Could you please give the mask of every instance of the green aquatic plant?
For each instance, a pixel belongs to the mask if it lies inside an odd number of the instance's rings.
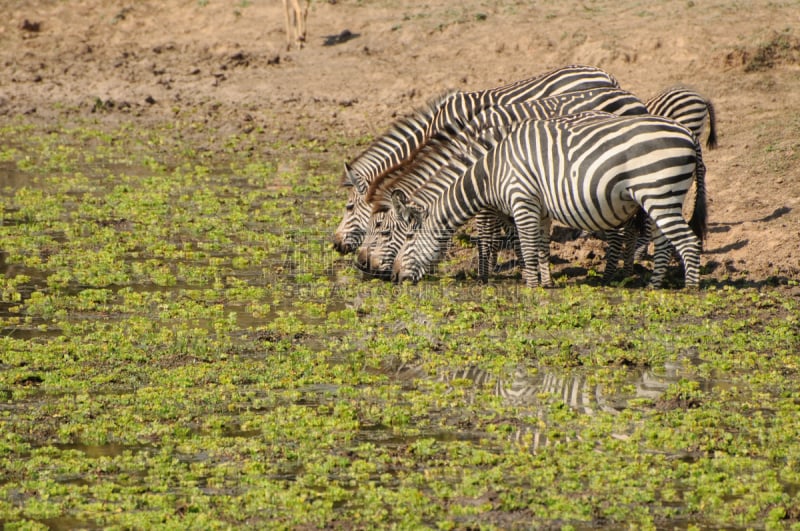
[[[798,403],[799,304],[791,285],[744,289],[723,283],[695,293],[596,287],[564,277],[553,291],[524,288],[513,275],[486,286],[453,277],[460,260],[442,264],[437,277],[409,287],[365,279],[330,249],[329,237],[345,197],[339,186],[341,152],[363,148],[368,139],[280,141],[260,152],[258,133],[225,135],[185,115],[168,124],[140,127],[87,122],[39,127],[18,118],[0,128],[3,164],[13,164],[26,178],[0,191],[2,269],[0,323],[0,518],[6,527],[300,527],[411,528],[636,526],[796,527],[800,517]],[[220,147],[210,155],[193,142]]]

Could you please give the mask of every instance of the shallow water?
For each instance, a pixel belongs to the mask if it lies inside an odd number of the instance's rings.
[[[546,291],[524,289],[516,273],[494,277],[489,287],[449,273],[448,264],[413,288],[365,279],[332,250],[329,239],[343,196],[335,178],[299,172],[241,174],[219,161],[205,169],[174,162],[150,165],[110,160],[60,175],[0,163],[3,241],[0,274],[6,283],[0,311],[0,417],[7,436],[0,449],[15,466],[2,469],[15,514],[54,528],[94,527],[92,515],[105,525],[134,528],[157,522],[178,525],[186,515],[200,514],[220,523],[260,525],[265,513],[291,527],[376,523],[356,516],[376,508],[398,506],[412,514],[432,509],[438,512],[415,521],[432,527],[459,509],[463,524],[529,522],[538,502],[590,505],[593,512],[565,519],[554,513],[538,521],[558,525],[649,523],[638,507],[674,526],[698,522],[697,504],[688,500],[727,479],[796,497],[792,440],[777,429],[792,406],[792,362],[781,359],[797,342],[785,327],[793,307],[786,299],[743,301],[734,292],[688,294],[569,285]],[[155,520],[128,520],[96,500],[103,493],[123,501],[152,499],[148,509]],[[767,470],[780,480],[776,488],[769,475],[737,477],[725,467],[728,455],[755,471]],[[49,480],[78,492],[63,509]],[[764,442],[782,434],[784,450],[770,454]],[[308,517],[328,507],[338,514],[318,523]],[[719,515],[709,527],[731,525],[735,518]],[[63,511],[61,517],[42,518],[43,506]],[[24,486],[42,478],[41,494]],[[755,503],[740,494],[725,503]]]

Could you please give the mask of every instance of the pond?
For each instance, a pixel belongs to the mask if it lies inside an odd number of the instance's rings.
[[[525,289],[515,269],[494,276],[488,287],[477,283],[464,258],[446,260],[436,273],[414,287],[365,278],[329,244],[346,194],[339,187],[342,146],[333,141],[327,150],[302,144],[273,146],[268,155],[249,149],[254,138],[225,138],[226,152],[199,154],[167,128],[105,130],[92,123],[43,128],[17,122],[0,130],[1,277],[0,326],[0,521],[9,528],[296,527],[506,528],[521,527],[796,527],[800,518],[800,393],[798,383],[798,299],[796,286],[743,286],[706,282],[699,292],[599,286],[592,274],[580,279],[561,273],[556,290]],[[462,238],[461,256],[474,252]]]

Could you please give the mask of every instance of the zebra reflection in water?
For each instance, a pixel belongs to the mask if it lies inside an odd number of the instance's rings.
[[[517,367],[508,378],[500,378],[483,368],[472,365],[461,368],[441,370],[436,375],[429,375],[421,364],[402,364],[388,371],[390,377],[412,386],[416,380],[426,380],[455,386],[462,382],[474,390],[491,388],[491,395],[500,397],[505,405],[523,408],[533,408],[533,416],[527,415],[526,423],[535,420],[535,424],[517,425],[507,436],[508,441],[527,447],[532,453],[550,444],[558,444],[581,440],[580,435],[566,435],[556,441],[548,441],[546,430],[547,409],[557,400],[578,413],[593,416],[599,414],[617,415],[627,408],[629,400],[638,399],[657,400],[669,386],[685,377],[682,364],[678,362],[664,364],[664,371],[657,371],[640,369],[631,371],[631,378],[626,383],[626,387],[633,386],[632,391],[621,392],[593,382],[591,375],[584,372],[565,372],[540,370],[534,375],[525,367]],[[611,433],[612,437],[624,439],[629,435],[624,433]]]

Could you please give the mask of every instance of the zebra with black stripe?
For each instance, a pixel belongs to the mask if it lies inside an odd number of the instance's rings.
[[[699,141],[702,137],[707,121],[709,129],[705,145],[710,149],[717,148],[717,133],[715,109],[711,101],[692,89],[680,86],[676,86],[664,90],[644,103],[650,114],[675,120],[691,130]],[[644,253],[651,240],[653,230],[651,220],[642,220],[639,215],[624,229],[624,233],[609,233],[608,245],[611,253],[615,255],[622,254],[624,261],[623,276],[629,277],[633,272],[635,258]],[[605,275],[603,280],[607,282],[611,280],[610,275]],[[607,272],[612,270],[607,268]]]
[[[603,113],[592,113],[586,118],[574,117],[525,121],[513,126],[507,135],[497,135],[485,142],[474,141],[462,157],[443,169],[425,187],[435,187],[440,173],[449,184],[434,204],[426,208],[416,203],[413,196],[405,208],[405,215],[413,220],[413,229],[394,262],[392,278],[399,282],[420,280],[427,268],[437,260],[454,230],[483,209],[492,209],[515,219],[524,261],[523,273],[528,286],[552,286],[549,265],[549,234],[540,229],[549,217],[571,227],[592,231],[620,228],[642,207],[655,224],[657,249],[667,240],[676,247],[684,264],[686,287],[699,287],[700,243],[706,234],[705,169],[699,144],[691,131],[674,121],[654,116],[619,117]],[[654,288],[661,284],[668,262],[668,253],[657,253],[650,283]],[[697,189],[694,213],[688,225],[682,216],[682,207],[694,178]],[[449,139],[429,141],[430,150],[447,144]]]
[[[436,174],[437,170],[449,163],[454,154],[446,150],[429,151],[423,148],[410,165],[374,180],[367,193],[367,199],[374,205],[366,237],[357,255],[356,265],[364,271],[376,276],[389,277],[396,252],[403,243],[407,228],[407,222],[399,216],[398,199],[410,196]],[[559,115],[574,114],[592,110],[610,112],[620,115],[636,115],[647,114],[647,108],[635,95],[621,89],[609,88],[598,88],[567,93],[527,102],[489,107],[477,114],[467,124],[450,127],[448,133],[454,136],[453,145],[468,143],[467,138],[458,141],[458,137],[466,137],[487,128],[504,128],[527,119],[544,119]],[[488,279],[489,271],[496,262],[502,228],[513,233],[513,221],[488,210],[479,213],[477,218],[479,262],[479,277],[485,283]],[[426,194],[426,201],[433,202],[436,198],[435,193]]]
[[[398,121],[386,132],[350,163],[345,165],[343,185],[349,189],[344,215],[333,236],[333,246],[340,254],[354,253],[362,243],[369,220],[371,209],[365,197],[368,188],[374,179],[400,166],[412,158],[427,138],[457,120],[467,120],[476,113],[491,106],[531,100],[562,93],[598,87],[619,87],[618,81],[610,74],[596,67],[577,65],[571,65],[548,72],[539,76],[492,89],[467,92],[448,92],[434,99],[425,107]]]
[[[706,147],[710,149],[717,147],[717,138],[715,110],[711,101],[695,91],[681,86],[676,86],[665,90],[648,100],[645,105],[651,115],[669,118],[682,124],[694,132],[699,140],[702,136],[706,121],[709,125],[709,132],[706,142]]]

